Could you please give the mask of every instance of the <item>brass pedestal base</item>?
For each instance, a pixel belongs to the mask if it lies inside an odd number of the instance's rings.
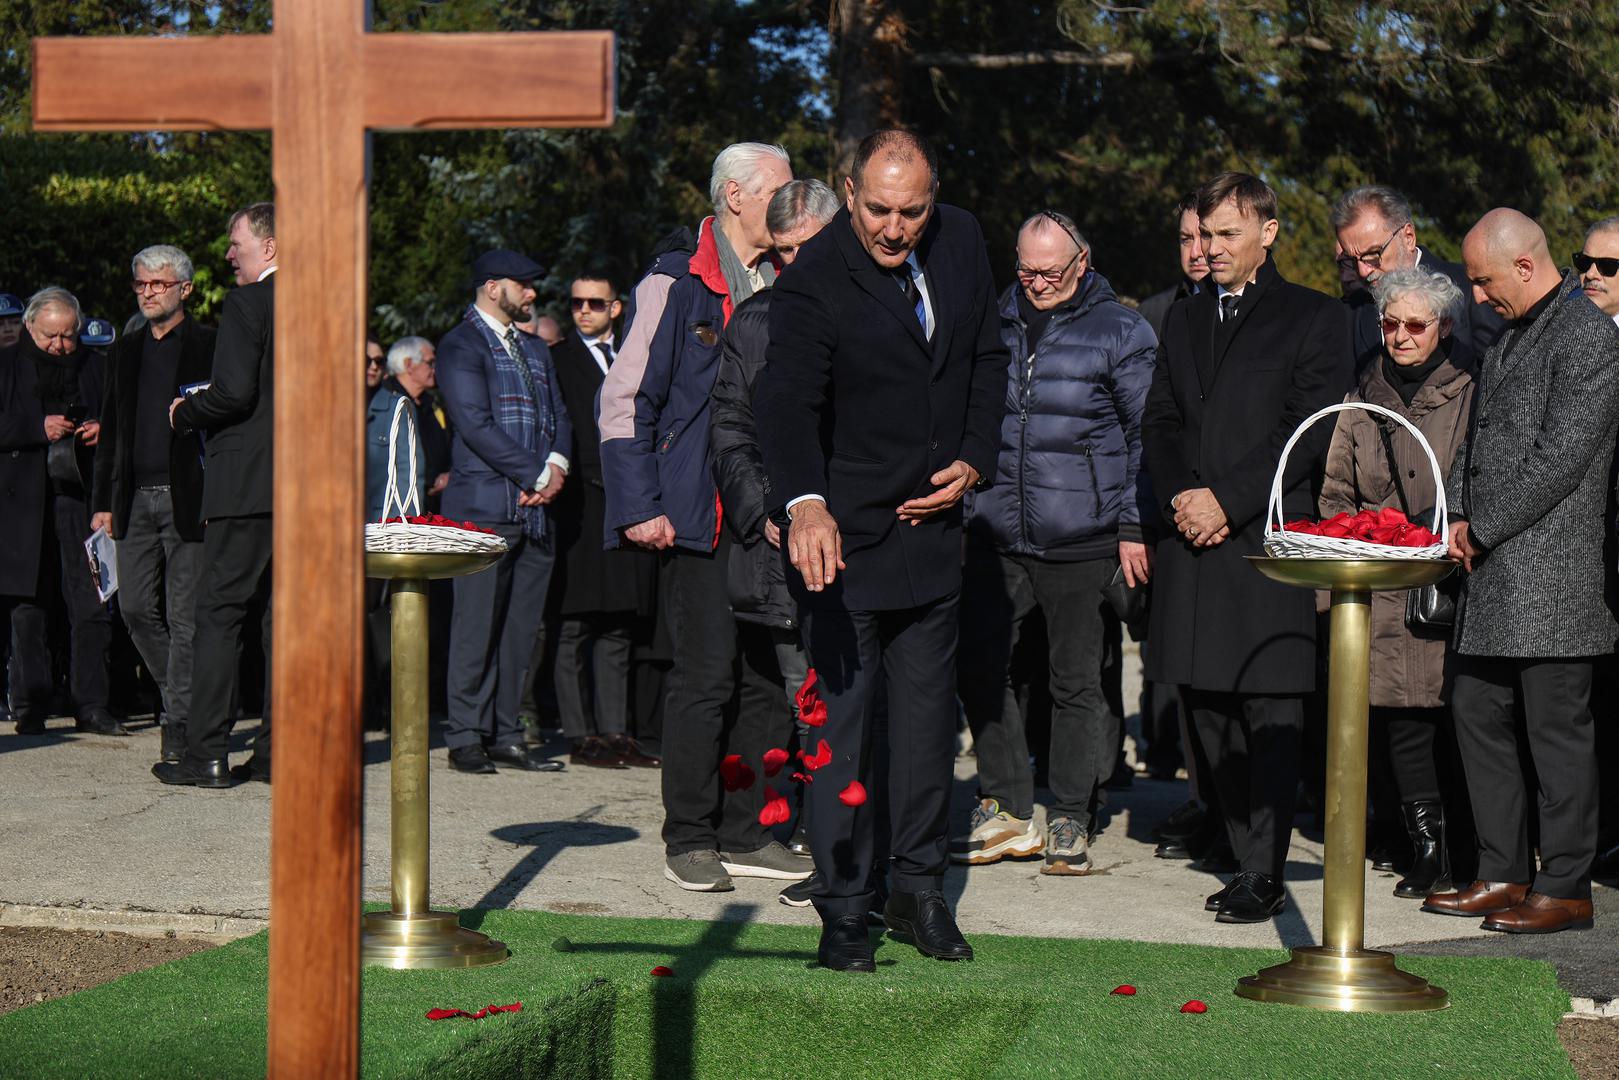
[[[507,959],[508,950],[504,944],[485,935],[459,927],[457,912],[429,911],[414,916],[385,912],[368,913],[362,919],[361,964],[404,969],[427,969],[473,967],[495,964]]]
[[[1307,1006],[1331,1011],[1387,1013],[1436,1010],[1448,1007],[1448,993],[1416,976],[1399,970],[1391,953],[1364,949],[1346,953],[1327,948],[1313,946],[1292,949],[1292,960],[1240,979],[1236,995],[1253,1000]]]

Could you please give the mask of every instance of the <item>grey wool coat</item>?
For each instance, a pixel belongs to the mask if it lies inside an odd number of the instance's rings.
[[[1611,471],[1619,425],[1619,329],[1585,297],[1572,273],[1540,316],[1525,329],[1511,328],[1487,353],[1479,381],[1470,437],[1457,454],[1446,485],[1452,519],[1466,519],[1475,543],[1487,551],[1463,584],[1453,641],[1458,654],[1523,658],[1573,658],[1612,652],[1619,630],[1607,594],[1612,561],[1606,557]]]

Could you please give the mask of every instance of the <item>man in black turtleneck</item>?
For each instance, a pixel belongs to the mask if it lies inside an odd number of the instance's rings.
[[[8,618],[13,644],[12,714],[20,734],[42,734],[53,687],[48,636],[49,590],[60,589],[70,626],[70,684],[78,731],[112,735],[129,734],[107,709],[110,618],[91,580],[83,544],[90,531],[87,504],[92,465],[90,450],[99,440],[104,357],[79,347],[78,333],[83,320],[76,298],[64,288],[46,287],[29,299],[24,316],[24,332],[14,346],[0,353],[0,523],[6,557],[0,560],[0,609]]]

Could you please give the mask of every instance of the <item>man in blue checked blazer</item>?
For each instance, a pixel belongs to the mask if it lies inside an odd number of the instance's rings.
[[[556,552],[545,510],[566,482],[572,431],[547,345],[514,326],[529,317],[535,297],[533,283],[544,271],[532,260],[514,251],[496,250],[479,257],[472,266],[476,296],[459,323],[437,345],[437,381],[453,426],[450,479],[443,497],[443,515],[496,530],[509,548],[493,569],[455,579],[448,671],[446,740],[452,769],[491,775],[497,763],[529,771],[561,771],[562,763],[537,759],[528,752],[518,714],[523,679],[544,609]]]

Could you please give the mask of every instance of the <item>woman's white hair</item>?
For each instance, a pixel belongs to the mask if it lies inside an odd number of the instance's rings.
[[[409,367],[422,363],[427,359],[425,350],[432,347],[432,343],[425,338],[418,336],[407,336],[396,341],[388,350],[386,367],[389,374],[396,376],[403,374]]]
[[[726,208],[726,185],[733,180],[746,191],[755,192],[761,187],[759,177],[763,165],[773,158],[790,165],[790,157],[785,148],[779,145],[754,142],[743,142],[727,146],[716,156],[711,174],[710,187],[711,203],[716,214],[723,213]]]
[[[1433,317],[1451,320],[1454,324],[1460,313],[1463,297],[1461,289],[1446,275],[1415,268],[1384,273],[1371,287],[1379,312],[1385,312],[1394,301],[1404,297],[1409,297],[1426,306]]]
[[[71,310],[75,318],[76,329],[82,329],[84,322],[82,310],[78,301],[72,293],[63,287],[51,285],[40,289],[29,298],[25,307],[24,320],[26,324],[33,325],[41,311],[48,306],[57,305]]]

